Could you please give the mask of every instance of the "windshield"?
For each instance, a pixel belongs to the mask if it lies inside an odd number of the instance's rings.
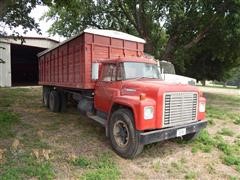
[[[160,64],[161,72],[165,74],[175,74],[175,72],[174,65],[172,63],[164,61],[160,61]]]
[[[148,78],[161,79],[161,77],[159,71],[157,67],[157,65],[148,63],[130,62],[126,62],[124,63],[123,63],[124,75],[124,79],[142,78]]]

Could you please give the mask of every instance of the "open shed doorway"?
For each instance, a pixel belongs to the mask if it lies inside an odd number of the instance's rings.
[[[20,86],[37,85],[38,83],[38,63],[37,54],[45,49],[43,48],[28,46],[23,45],[11,44],[11,66],[12,82],[12,86]]]

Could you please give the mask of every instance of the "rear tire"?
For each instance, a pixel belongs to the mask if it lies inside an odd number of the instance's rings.
[[[60,99],[60,103],[59,112],[65,112],[67,108],[67,93],[66,93],[62,91],[59,92]]]
[[[59,112],[60,108],[60,96],[58,92],[54,90],[50,92],[49,99],[49,109],[53,112]]]
[[[43,104],[45,107],[49,107],[49,102],[50,88],[45,86],[43,86],[42,94],[42,98]]]
[[[115,152],[119,155],[124,158],[128,158],[130,159],[135,157],[142,152],[144,145],[139,142],[139,132],[135,130],[134,121],[133,116],[131,111],[127,109],[119,109],[112,114],[109,124],[109,134],[111,145]]]

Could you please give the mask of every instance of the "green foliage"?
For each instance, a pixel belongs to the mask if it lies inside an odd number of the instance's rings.
[[[13,30],[17,27],[21,26],[24,31],[24,35],[28,30],[36,30],[39,34],[40,32],[39,26],[35,21],[30,15],[32,9],[36,7],[36,5],[41,4],[41,1],[37,0],[26,0],[16,1],[12,1],[2,0],[0,4],[0,23],[4,23],[4,27],[0,26],[0,37],[6,35],[5,28],[7,27],[12,31],[12,35],[19,36],[20,38],[20,34],[15,30]]]

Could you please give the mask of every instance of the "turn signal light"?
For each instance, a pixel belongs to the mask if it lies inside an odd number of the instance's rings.
[[[146,99],[146,94],[142,93],[140,95],[140,100],[142,100]]]
[[[201,97],[203,97],[203,92],[201,90],[199,93],[200,98]]]

